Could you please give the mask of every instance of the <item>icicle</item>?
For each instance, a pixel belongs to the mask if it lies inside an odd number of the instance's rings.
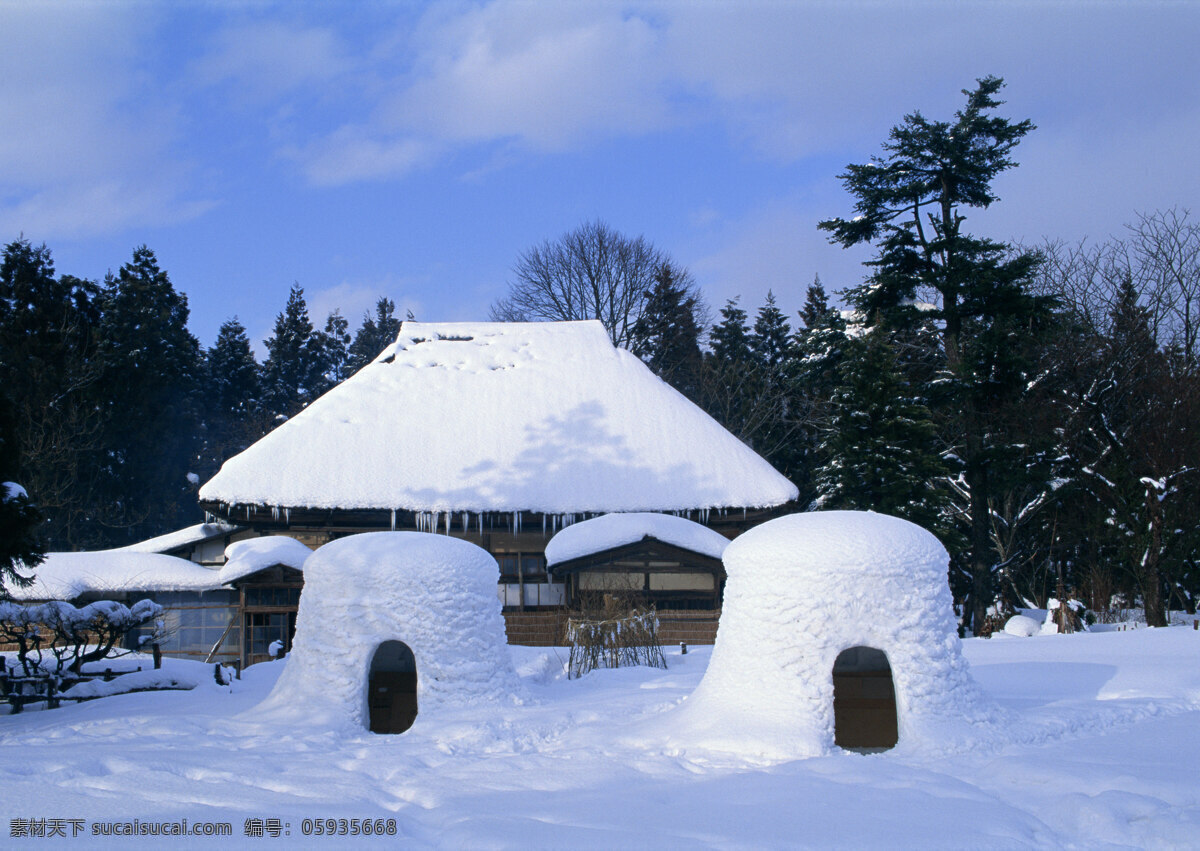
[[[449,535],[451,531],[452,515],[450,511],[445,511],[445,534]]]
[[[478,515],[478,522],[479,534],[482,535],[483,533],[483,514],[481,511]]]
[[[464,534],[469,533],[469,512],[463,510],[461,518]]]
[[[285,524],[290,527],[290,508],[285,506],[284,510]]]
[[[249,520],[250,518],[250,507],[248,504],[246,507],[246,519]]]
[[[391,531],[396,531],[396,512],[393,508],[390,513],[390,523]]]
[[[545,537],[547,529],[546,515],[543,511],[542,520],[542,531],[543,537]]]

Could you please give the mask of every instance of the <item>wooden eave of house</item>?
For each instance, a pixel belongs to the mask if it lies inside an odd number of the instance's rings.
[[[604,512],[580,512],[572,514],[546,513],[533,511],[437,512],[353,508],[337,509],[236,504],[230,505],[214,501],[203,501],[200,505],[205,511],[260,533],[278,532],[282,530],[348,534],[379,530],[434,531],[462,536],[495,533],[543,533],[547,539],[570,523],[601,516]],[[796,503],[761,508],[696,509],[690,511],[666,512],[692,519],[718,531],[728,530],[734,533],[796,510]]]
[[[665,542],[647,534],[641,540],[610,548],[561,562],[549,567],[548,571],[554,576],[559,577],[585,570],[592,572],[628,572],[634,570],[658,573],[688,573],[701,572],[713,574],[718,580],[723,580],[726,574],[721,560],[689,549]]]

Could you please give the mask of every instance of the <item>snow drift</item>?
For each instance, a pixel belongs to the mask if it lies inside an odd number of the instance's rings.
[[[385,641],[401,641],[409,647],[416,659],[418,711],[416,727],[440,709],[494,701],[509,701],[519,697],[520,689],[508,652],[504,622],[496,592],[498,563],[480,547],[458,539],[418,532],[381,532],[349,536],[322,546],[304,564],[305,586],[300,602],[292,651],[273,691],[254,712],[271,719],[361,733],[367,726],[367,688],[370,665],[376,649]]]
[[[869,512],[831,511],[792,515],[772,520],[749,531],[728,545],[723,558],[728,576],[721,619],[709,667],[698,688],[668,723],[666,737],[676,745],[692,745],[774,758],[790,758],[826,754],[834,749],[833,668],[841,651],[862,645],[886,652],[895,688],[899,748],[958,750],[1002,718],[1001,712],[977,687],[962,656],[947,578],[948,555],[935,536],[908,521]]]

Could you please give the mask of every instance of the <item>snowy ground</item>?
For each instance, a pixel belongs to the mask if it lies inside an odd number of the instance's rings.
[[[511,648],[531,699],[526,705],[426,717],[406,735],[340,737],[326,731],[269,725],[255,719],[253,708],[267,694],[282,664],[255,665],[231,689],[218,687],[205,672],[196,690],[122,695],[56,710],[0,717],[0,806],[7,838],[16,819],[83,819],[81,839],[37,840],[37,844],[78,843],[101,821],[208,821],[232,823],[234,845],[342,847],[349,837],[302,837],[304,819],[395,818],[398,837],[415,847],[649,847],[1200,848],[1200,632],[1179,628],[967,641],[963,647],[977,681],[1013,716],[1007,729],[958,753],[897,751],[869,756],[845,753],[775,764],[688,749],[667,750],[648,735],[700,682],[711,648],[668,651],[669,670],[598,671],[576,682],[562,679],[563,651]],[[279,819],[289,838],[244,838],[246,819]],[[170,844],[213,849],[230,840],[194,837]],[[90,841],[120,848],[138,843],[123,836]],[[396,838],[358,837],[360,844],[392,844]]]

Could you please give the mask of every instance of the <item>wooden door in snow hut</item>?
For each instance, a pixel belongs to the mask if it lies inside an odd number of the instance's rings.
[[[369,730],[376,733],[402,733],[411,727],[417,715],[417,672],[414,654],[407,644],[397,640],[390,640],[382,643],[377,647],[371,662],[368,681]]]
[[[838,655],[833,668],[835,734],[835,743],[845,749],[868,752],[886,750],[895,746],[898,740],[898,726],[894,685],[888,657],[881,649],[862,646],[845,649]]]

